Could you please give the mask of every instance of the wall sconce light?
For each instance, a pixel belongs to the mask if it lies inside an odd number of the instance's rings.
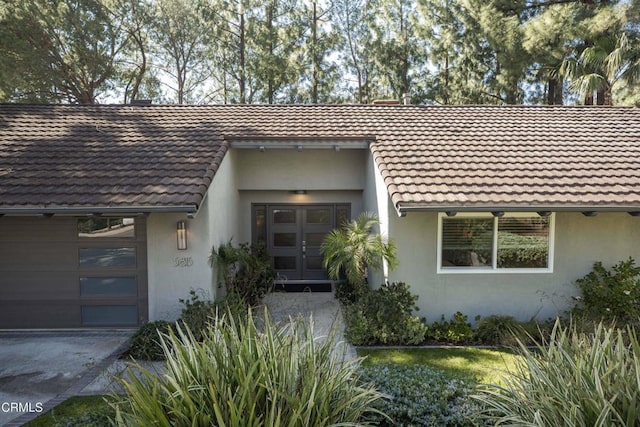
[[[177,222],[177,249],[180,250],[186,250],[187,248],[187,238],[186,221],[182,220],[181,220]]]
[[[299,195],[303,195],[307,194],[307,191],[305,190],[299,189],[297,190],[291,190],[290,193],[292,194]]]

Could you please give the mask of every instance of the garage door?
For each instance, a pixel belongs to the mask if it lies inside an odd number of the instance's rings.
[[[96,217],[84,218],[62,217],[43,218],[37,217],[14,217],[6,216],[0,218],[0,329],[27,328],[59,328],[133,326],[141,324],[148,318],[146,257],[146,230],[144,217],[126,218]]]

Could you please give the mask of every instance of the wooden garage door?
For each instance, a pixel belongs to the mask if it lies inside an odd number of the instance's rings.
[[[136,326],[148,319],[146,257],[146,230],[144,217],[126,218],[93,217],[89,218],[55,217],[49,218],[0,216],[0,329],[27,328],[58,328]]]

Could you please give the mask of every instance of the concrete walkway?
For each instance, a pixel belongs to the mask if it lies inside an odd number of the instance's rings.
[[[306,292],[296,293],[274,292],[265,296],[263,302],[271,316],[276,322],[283,323],[289,322],[290,317],[301,318],[306,321],[313,320],[313,329],[315,337],[327,337],[333,334],[337,355],[350,359],[357,357],[356,349],[344,339],[344,332],[345,326],[343,313],[339,302],[334,296],[332,292]]]

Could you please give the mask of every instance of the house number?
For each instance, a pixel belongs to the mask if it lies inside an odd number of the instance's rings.
[[[174,261],[174,267],[179,268],[185,268],[190,267],[193,265],[193,261],[192,257],[176,257]]]

